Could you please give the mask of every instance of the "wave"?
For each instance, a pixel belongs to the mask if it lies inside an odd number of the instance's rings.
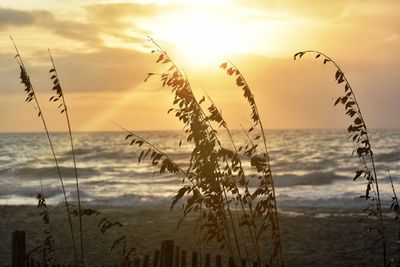
[[[12,169],[7,170],[9,176],[16,178],[58,178],[58,172],[55,166],[48,166],[42,167],[37,168],[31,167],[27,167]],[[77,167],[78,177],[82,178],[99,175],[100,174],[98,170],[93,168],[89,168]],[[68,178],[75,177],[75,172],[73,167],[66,167],[60,166],[60,170],[63,177]]]
[[[3,198],[8,195],[13,195],[17,197],[31,198],[34,199],[36,198],[37,194],[41,192],[41,188],[40,185],[36,186],[23,186],[16,188],[10,185],[6,186],[0,187],[0,197]],[[43,191],[46,198],[58,198],[58,196],[62,196],[62,202],[63,200],[63,195],[61,187],[57,185],[55,186],[48,186],[44,185]],[[73,199],[77,198],[77,194],[74,187],[70,191],[69,188],[66,188],[68,198],[70,197]],[[94,197],[84,191],[85,190],[80,189],[80,196],[83,198],[92,199]]]
[[[349,195],[343,194],[342,196],[325,198],[316,198],[296,197],[292,197],[288,195],[277,195],[277,203],[278,207],[283,208],[302,208],[306,207],[319,208],[353,208],[357,209],[362,210],[366,207],[367,203],[365,200],[358,197],[353,194]]]
[[[161,206],[169,206],[171,202],[171,199],[167,197],[159,197],[143,196],[135,194],[122,194],[124,195],[114,197],[104,198],[98,198],[91,201],[90,204],[96,205],[115,206],[150,206],[154,205]]]
[[[338,175],[333,172],[314,172],[303,175],[287,174],[289,175],[275,175],[275,185],[278,187],[285,187],[301,185],[314,185],[314,186],[331,184],[337,181],[341,181],[348,180],[348,177]]]
[[[75,150],[76,157],[78,161],[88,162],[92,161],[101,162],[113,161],[114,162],[122,162],[128,164],[137,163],[137,160],[142,150],[136,149],[131,149],[127,144],[126,147],[114,148],[113,149],[107,148],[96,147],[90,148],[79,148]],[[190,153],[186,151],[168,151],[162,150],[173,160],[179,163],[188,164],[187,162],[190,157]],[[68,150],[61,155],[63,156],[59,158],[61,162],[71,160],[71,154]],[[148,157],[147,160],[143,160],[143,162],[150,162]]]
[[[393,151],[385,153],[381,153],[375,154],[375,160],[378,162],[389,163],[400,162],[400,152],[398,149],[397,151]]]

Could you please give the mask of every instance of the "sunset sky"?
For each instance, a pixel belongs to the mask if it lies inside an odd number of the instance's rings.
[[[293,62],[293,54],[298,51],[312,49],[323,51],[334,59],[343,69],[354,89],[369,127],[400,127],[400,0],[376,1],[358,1],[264,0],[201,1],[133,0],[129,1],[71,0],[58,1],[50,0],[0,0],[0,131],[41,131],[42,127],[31,105],[24,103],[25,93],[19,81],[19,70],[14,58],[15,52],[9,36],[13,36],[27,67],[51,130],[64,131],[67,127],[57,111],[57,106],[47,101],[51,94],[51,83],[48,72],[50,65],[47,49],[51,49],[65,94],[74,131],[118,130],[111,120],[133,130],[159,130],[180,129],[181,125],[166,111],[171,107],[172,99],[169,89],[163,88],[157,78],[144,82],[147,73],[163,71],[150,51],[155,47],[146,39],[150,35],[168,52],[188,75],[199,98],[207,92],[222,111],[232,129],[249,124],[249,109],[234,82],[218,66],[228,58],[243,72],[255,95],[266,128],[348,128],[342,107],[333,108],[333,98],[342,94],[343,89],[334,82],[335,69],[310,56]]]

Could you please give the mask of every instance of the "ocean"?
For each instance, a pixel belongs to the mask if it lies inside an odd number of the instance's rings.
[[[348,140],[345,130],[309,130],[267,130],[266,134],[273,175],[275,181],[277,202],[280,218],[284,253],[287,266],[378,266],[381,261],[379,250],[372,252],[373,238],[363,238],[364,234],[374,220],[366,218],[359,222],[367,202],[359,196],[365,193],[366,184],[364,179],[353,180],[356,170],[361,167],[360,159],[352,156],[353,144]],[[83,205],[97,207],[103,214],[119,218],[133,234],[142,248],[150,253],[160,246],[162,240],[173,239],[182,247],[197,249],[193,235],[196,230],[194,222],[190,218],[180,229],[176,228],[180,215],[179,209],[172,213],[168,212],[171,200],[181,185],[182,177],[171,175],[159,175],[149,161],[137,162],[140,151],[136,146],[130,146],[123,132],[94,132],[90,133],[74,133],[78,172]],[[43,223],[37,205],[36,195],[43,189],[47,203],[52,207],[51,220],[55,237],[57,257],[64,262],[73,263],[64,211],[56,206],[64,201],[60,183],[45,133],[0,133],[0,266],[11,266],[11,233],[15,230],[25,230],[27,234],[27,250],[31,251],[42,242]],[[392,213],[388,209],[393,198],[388,176],[389,169],[398,190],[400,171],[400,129],[371,129],[370,134],[385,212],[388,234],[395,236],[396,231]],[[84,218],[86,260],[88,265],[112,264],[118,261],[121,255],[110,250],[114,238],[100,233],[97,226],[99,218]],[[191,148],[182,132],[153,131],[138,133],[168,155],[184,169],[188,166]],[[67,133],[51,133],[65,182],[68,199],[72,204],[76,204],[75,179],[69,141]],[[233,131],[233,137],[239,146],[245,139],[241,131]],[[221,142],[228,149],[231,145],[221,129]],[[395,238],[389,242],[389,250],[394,253],[397,247]],[[252,172],[248,162],[244,162],[246,174],[250,176]],[[213,255],[219,250],[212,249]]]
[[[364,204],[359,197],[365,191],[365,180],[352,181],[356,170],[362,166],[358,157],[352,157],[353,144],[348,140],[345,130],[311,130],[268,130],[266,134],[273,175],[275,181],[278,207],[332,207],[355,206]],[[141,205],[159,205],[168,204],[181,185],[182,177],[169,175],[160,175],[156,173],[157,169],[148,161],[138,162],[139,149],[125,140],[126,132],[94,132],[92,133],[73,133],[74,138],[82,201],[90,204],[118,206]],[[42,183],[48,204],[56,204],[63,200],[60,183],[47,139],[44,133],[0,133],[0,205],[36,205],[35,196],[40,192]],[[378,172],[378,178],[382,186],[383,199],[391,200],[391,190],[388,177],[388,169],[397,185],[400,175],[400,130],[392,129],[373,129],[370,134]],[[186,141],[184,134],[180,132],[153,131],[137,133],[152,143],[185,169],[188,165],[191,147]],[[75,179],[68,137],[67,133],[51,133],[69,198],[76,200]],[[236,131],[233,135],[235,141],[239,146],[244,138],[242,132]],[[223,133],[220,140],[227,148],[232,149],[227,137]],[[245,174],[251,174],[253,170],[247,165]],[[182,139],[182,147],[178,145]]]

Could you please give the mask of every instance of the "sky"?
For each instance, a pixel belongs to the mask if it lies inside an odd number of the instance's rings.
[[[12,35],[21,53],[50,129],[54,131],[66,131],[66,125],[55,104],[48,102],[52,87],[48,71],[51,67],[47,49],[51,49],[64,92],[74,131],[101,131],[118,130],[113,121],[132,130],[177,130],[183,127],[167,110],[172,106],[173,97],[168,88],[163,88],[157,77],[144,82],[147,72],[162,72],[161,66],[155,63],[154,45],[147,40],[149,36],[165,49],[187,75],[199,99],[207,93],[222,112],[230,127],[234,129],[250,123],[249,108],[233,80],[218,68],[226,60],[232,61],[245,76],[255,96],[265,128],[347,128],[349,123],[342,107],[333,107],[334,98],[341,95],[343,88],[334,82],[335,68],[310,56],[294,61],[293,54],[301,50],[312,49],[326,53],[342,67],[356,94],[366,122],[370,128],[381,127],[399,128],[400,74],[400,2],[396,0],[377,1],[373,0],[359,1],[344,0],[330,1],[294,0],[221,0],[209,1],[175,0],[139,0],[123,1],[109,0],[65,1],[43,0],[0,0],[0,132],[42,131],[42,125],[31,105],[24,103],[25,93],[19,81],[19,69],[14,57],[16,53],[8,36]]]

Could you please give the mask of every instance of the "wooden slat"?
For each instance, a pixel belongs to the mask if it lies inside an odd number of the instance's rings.
[[[158,267],[159,265],[160,251],[158,250],[156,250],[155,253],[153,260],[153,267]]]
[[[222,267],[222,259],[221,255],[217,255],[216,258],[216,267]]]
[[[147,253],[144,257],[143,267],[149,267],[149,265],[150,257]]]
[[[101,267],[140,267],[138,266],[147,267],[186,267],[189,260],[189,266],[194,267],[210,267],[214,265],[211,262],[212,255],[206,253],[205,258],[205,263],[202,261],[204,258],[200,258],[198,251],[192,251],[191,259],[188,259],[186,250],[174,246],[174,240],[164,240],[161,245],[161,250],[155,250],[152,265],[150,265],[150,255],[144,255],[143,263],[139,258],[131,262],[126,263],[102,265]],[[44,263],[36,261],[36,260],[25,255],[25,231],[15,231],[12,235],[12,267],[40,267]],[[236,263],[232,257],[229,257],[227,262],[229,267],[234,267],[238,266],[243,267],[247,267],[247,265],[251,265],[253,267],[259,267],[258,262],[253,262],[248,259],[242,259]],[[223,260],[221,255],[216,255],[215,260],[215,267],[222,267]],[[52,265],[52,267],[71,267],[71,264],[57,264]],[[267,263],[264,267],[269,267]],[[24,256],[16,256],[21,254]],[[22,259],[22,262],[17,260]]]
[[[198,252],[194,251],[192,253],[192,267],[198,267]]]
[[[25,267],[25,257],[26,256],[25,249],[25,232],[23,231],[14,231],[12,234],[12,267]]]
[[[229,257],[229,267],[235,267],[236,266],[235,263],[234,259],[231,257]]]
[[[187,257],[187,252],[186,250],[182,250],[181,255],[181,267],[186,267]]]
[[[174,267],[179,267],[180,261],[180,247],[178,246],[176,247],[175,248],[174,263]]]
[[[210,267],[211,262],[211,258],[210,254],[206,254],[205,265],[205,267]]]
[[[173,266],[174,256],[174,241],[172,240],[165,240],[162,242],[161,251],[161,267],[175,267]]]

